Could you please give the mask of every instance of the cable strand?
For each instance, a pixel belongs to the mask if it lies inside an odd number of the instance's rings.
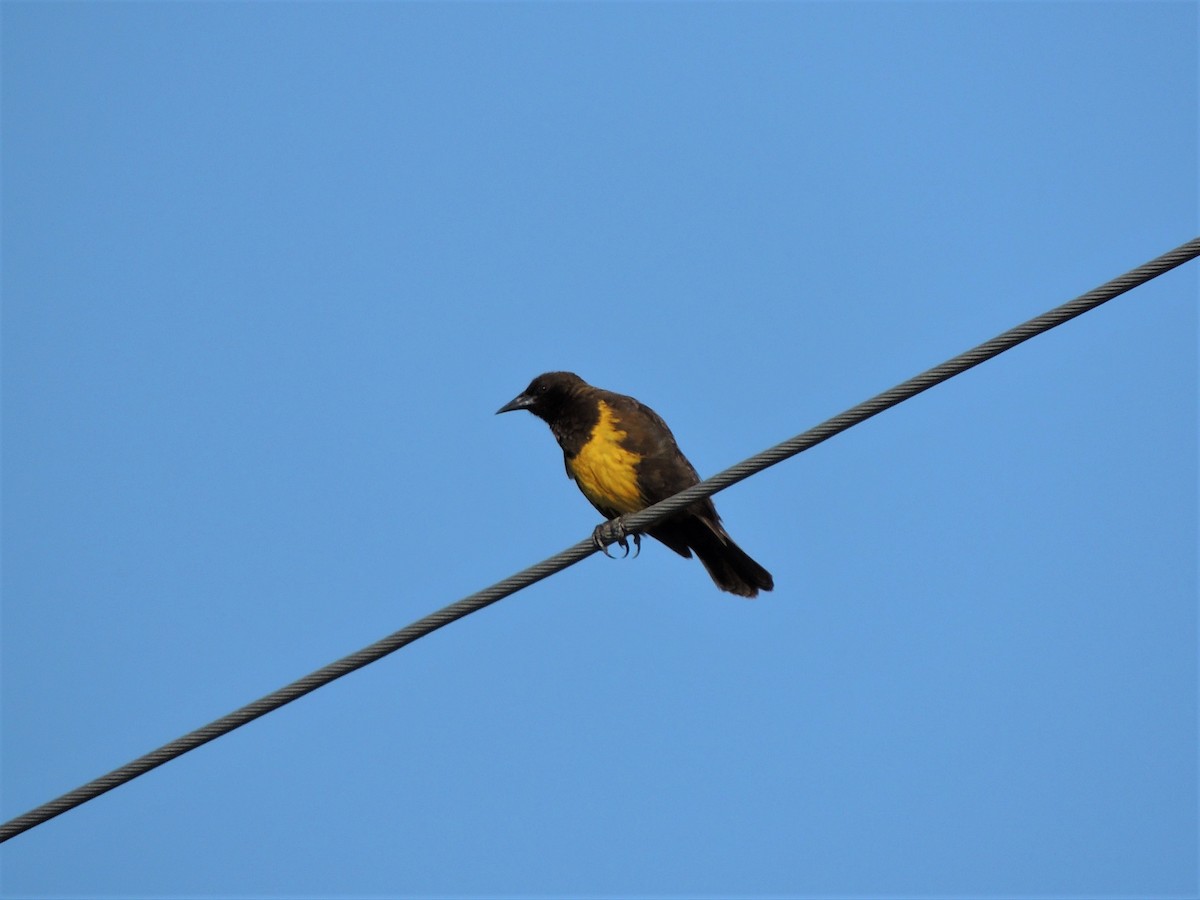
[[[53,818],[373,662],[461,618],[478,611],[592,555],[598,549],[590,537],[487,588],[451,604],[358,651],[321,668],[273,692],[22,815],[0,825],[0,843]],[[628,531],[640,532],[696,502],[818,444],[997,355],[1074,318],[1200,255],[1200,236],[1064,304],[1038,316],[833,417],[820,424],[728,468],[714,476],[652,506],[621,519]]]

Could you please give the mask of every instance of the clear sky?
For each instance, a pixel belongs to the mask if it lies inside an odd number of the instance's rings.
[[[702,474],[711,474],[1197,235],[1198,6],[1194,3],[586,4],[3,3],[3,49],[3,818],[8,819],[587,536],[599,518],[568,480],[549,430],[528,414],[492,415],[540,372],[563,368],[654,406]],[[751,602],[717,592],[700,567],[649,541],[636,561],[593,558],[0,847],[3,897],[544,896],[1190,896],[1197,891],[1197,267],[1195,262],[716,497],[731,535],[774,573],[776,591]]]

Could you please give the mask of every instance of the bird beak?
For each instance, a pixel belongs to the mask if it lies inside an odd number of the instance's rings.
[[[517,410],[529,408],[535,400],[529,395],[522,393],[506,404],[499,409],[496,414],[504,413]]]

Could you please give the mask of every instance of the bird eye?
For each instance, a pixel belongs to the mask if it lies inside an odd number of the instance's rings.
[[[542,384],[537,388],[537,392],[540,394],[546,393],[548,389],[548,385]]]

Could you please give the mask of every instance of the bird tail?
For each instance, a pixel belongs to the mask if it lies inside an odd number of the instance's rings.
[[[716,585],[722,590],[748,598],[756,597],[760,590],[771,591],[774,585],[771,574],[734,543],[722,526],[701,520],[693,520],[694,527],[689,530],[687,543],[707,570]]]

